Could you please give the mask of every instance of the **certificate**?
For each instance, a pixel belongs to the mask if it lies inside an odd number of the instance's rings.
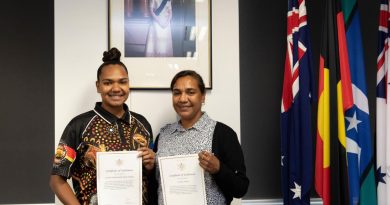
[[[142,205],[142,162],[138,155],[139,152],[135,151],[121,151],[119,152],[97,152],[97,161],[96,159],[97,167],[97,196],[99,205]]]
[[[197,153],[190,155],[181,155],[166,157],[159,157],[158,161],[159,161],[160,176],[164,202],[165,205],[189,205],[193,204],[200,205],[206,205],[206,198],[204,177],[204,173],[203,168],[200,167]]]

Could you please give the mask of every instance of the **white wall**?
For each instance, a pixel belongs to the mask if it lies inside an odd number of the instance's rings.
[[[96,101],[100,101],[100,96],[96,93],[95,84],[97,67],[102,63],[101,59],[103,51],[107,50],[108,41],[107,32],[107,1],[85,0],[55,0],[55,146],[56,146],[67,123],[75,116],[93,108]],[[213,89],[207,92],[205,105],[203,109],[214,119],[225,123],[233,128],[240,137],[240,104],[239,81],[239,51],[238,0],[212,0],[212,65]],[[171,105],[171,95],[169,91],[132,91],[127,102],[131,110],[143,114],[151,123],[155,136],[163,125],[176,120],[176,115]]]

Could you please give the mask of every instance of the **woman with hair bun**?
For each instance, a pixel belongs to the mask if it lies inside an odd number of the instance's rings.
[[[154,179],[151,173],[155,166],[154,153],[150,148],[153,143],[152,129],[148,121],[141,115],[131,111],[125,103],[128,98],[130,89],[128,71],[126,67],[120,60],[121,54],[118,49],[113,48],[103,53],[103,62],[98,69],[97,74],[96,88],[101,97],[101,102],[97,102],[94,109],[73,118],[66,127],[61,138],[55,154],[50,181],[50,186],[62,203],[67,204],[89,204],[93,205],[97,204],[96,173],[96,152],[102,152],[132,150],[136,150],[140,151],[139,157],[142,157],[143,171],[142,194],[143,204],[155,204],[154,198],[149,190],[150,181]],[[65,180],[72,178],[74,192]]]

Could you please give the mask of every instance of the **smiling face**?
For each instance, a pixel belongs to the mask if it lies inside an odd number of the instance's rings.
[[[201,108],[203,103],[205,99],[205,94],[201,93],[197,80],[190,76],[183,76],[185,77],[178,78],[172,89],[172,98],[173,106],[177,114],[180,116],[183,127],[187,128],[192,126],[202,115]]]
[[[123,109],[123,105],[127,99],[129,95],[129,80],[128,75],[125,69],[121,65],[115,64],[110,64],[103,67],[101,73],[97,82],[96,81],[97,92],[101,94],[102,103],[102,107],[108,111],[114,113],[118,111]]]

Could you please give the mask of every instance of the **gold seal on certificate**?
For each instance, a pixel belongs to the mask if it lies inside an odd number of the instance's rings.
[[[165,157],[159,157],[159,166],[162,190],[163,194],[164,204],[167,205],[189,205],[193,204],[200,205],[206,205],[206,197],[205,190],[204,173],[203,169],[199,166],[198,154],[193,154],[191,155],[181,155]]]
[[[142,205],[142,163],[141,158],[138,157],[138,151],[121,151],[117,152],[97,152],[97,196],[99,205]]]

